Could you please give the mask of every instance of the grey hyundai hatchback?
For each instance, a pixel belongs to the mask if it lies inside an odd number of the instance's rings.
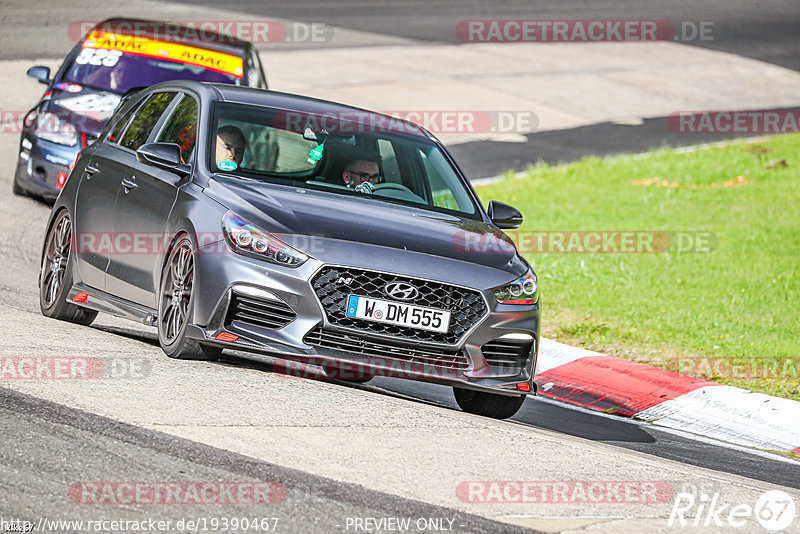
[[[471,186],[441,143],[422,127],[384,115],[296,95],[232,86],[187,81],[162,83],[136,94],[121,105],[98,138],[82,152],[52,210],[44,242],[39,283],[41,311],[47,316],[88,325],[100,311],[156,326],[161,347],[170,358],[214,359],[226,348],[315,364],[335,378],[364,382],[377,375],[452,385],[457,404],[467,412],[498,418],[510,418],[536,389],[533,377],[539,343],[539,295],[537,276],[501,229],[519,227],[523,216],[511,206],[492,201],[485,212]]]

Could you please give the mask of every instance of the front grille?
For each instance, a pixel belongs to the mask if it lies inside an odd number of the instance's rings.
[[[230,326],[235,321],[241,323],[272,329],[277,329],[286,326],[296,318],[296,314],[289,306],[282,302],[251,297],[234,293],[229,306],[225,321],[226,326]]]
[[[485,343],[481,348],[482,353],[488,364],[495,367],[512,368],[521,368],[526,364],[531,350],[532,342],[515,342],[498,340],[495,340]]]
[[[480,292],[446,284],[377,272],[343,267],[325,267],[312,280],[312,285],[325,311],[328,321],[333,325],[405,339],[450,344],[456,344],[464,334],[480,321],[488,311]],[[451,311],[449,330],[445,333],[434,332],[346,317],[346,298],[351,294],[379,299],[390,300],[383,293],[384,286],[390,282],[404,282],[412,284],[418,288],[419,296],[411,304]]]
[[[388,359],[448,370],[462,370],[469,367],[469,361],[462,351],[414,346],[407,346],[382,340],[370,339],[360,335],[335,331],[318,327],[307,334],[304,341],[309,345],[343,351],[363,356]]]

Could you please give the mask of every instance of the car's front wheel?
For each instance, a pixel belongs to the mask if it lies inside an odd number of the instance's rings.
[[[187,326],[192,320],[193,297],[195,299],[195,249],[189,236],[184,234],[177,239],[163,268],[160,282],[157,323],[159,344],[167,356],[178,359],[211,360],[217,358],[221,353],[221,348],[204,345],[186,336]]]
[[[453,387],[454,397],[459,407],[465,412],[482,416],[499,419],[505,419],[514,416],[525,401],[525,396],[508,396],[472,390],[465,389],[457,387]]]
[[[90,325],[97,315],[97,311],[87,310],[67,301],[66,298],[72,284],[72,239],[73,235],[71,219],[67,210],[65,209],[58,214],[46,236],[39,281],[40,308],[43,315],[56,319],[84,325]]]

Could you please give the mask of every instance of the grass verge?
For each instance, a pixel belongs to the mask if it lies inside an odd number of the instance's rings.
[[[800,401],[800,133],[687,149],[661,149],[641,154],[586,159],[558,166],[540,164],[519,175],[476,188],[481,199],[507,202],[526,214],[522,228],[508,232],[539,275],[543,306],[542,330],[545,337],[687,374]],[[631,235],[632,252],[618,252],[625,244],[623,235]]]

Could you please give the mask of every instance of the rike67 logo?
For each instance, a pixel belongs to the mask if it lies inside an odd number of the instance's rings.
[[[676,494],[672,509],[668,521],[668,526],[675,527],[727,527],[744,532],[754,532],[754,520],[767,531],[782,531],[791,526],[796,516],[796,507],[794,499],[783,490],[771,490],[760,495],[753,506],[748,503],[722,504],[719,491],[711,495],[702,493],[698,496],[693,493],[681,492]]]

